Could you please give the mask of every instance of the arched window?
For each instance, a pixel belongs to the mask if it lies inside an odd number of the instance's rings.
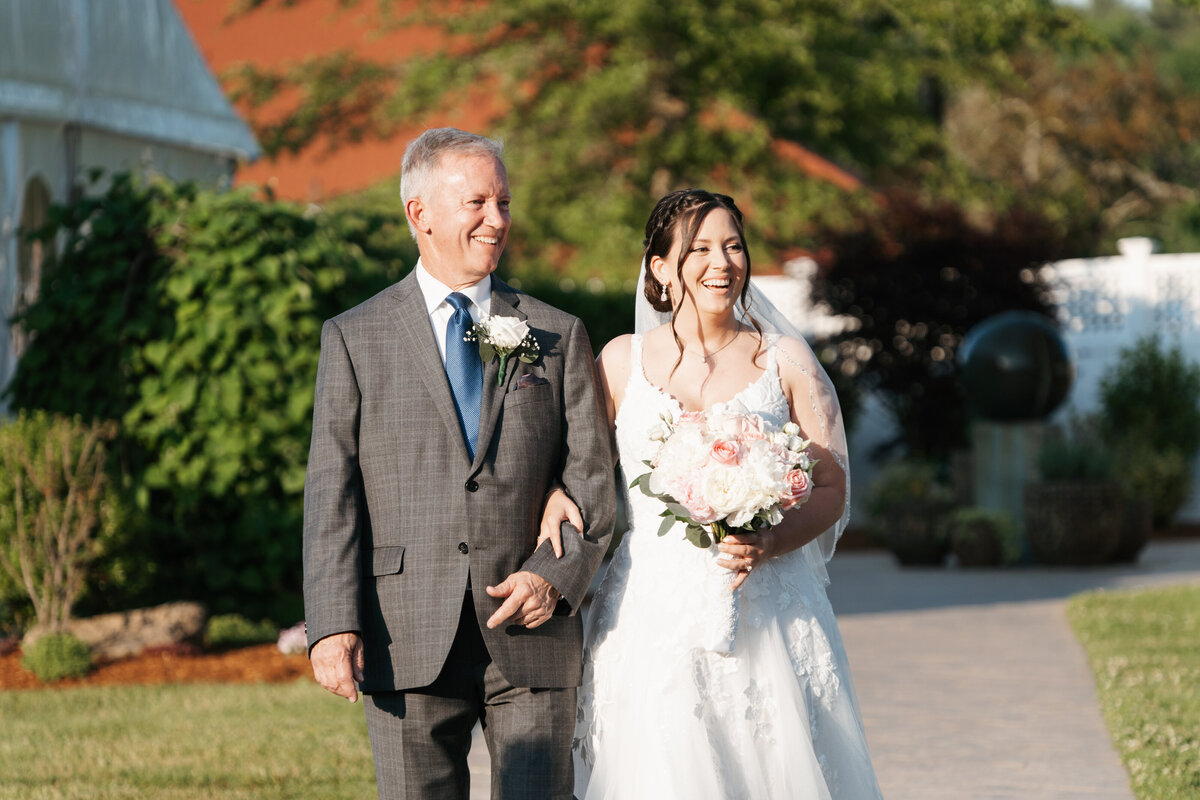
[[[30,234],[42,227],[47,222],[51,198],[50,192],[43,178],[33,177],[26,186],[19,226],[16,293],[13,311],[19,313],[29,307],[37,297],[41,281],[44,264],[51,257],[53,245],[30,239]],[[15,356],[19,359],[30,341],[28,336],[17,323],[12,330],[13,343]]]

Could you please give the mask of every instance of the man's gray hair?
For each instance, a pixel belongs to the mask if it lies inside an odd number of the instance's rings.
[[[443,157],[451,153],[468,155],[491,156],[503,165],[502,142],[450,127],[426,130],[408,145],[403,158],[400,191],[403,203],[407,206],[408,201],[415,198],[427,199],[434,188],[432,183]],[[416,240],[416,230],[409,221],[410,232]]]

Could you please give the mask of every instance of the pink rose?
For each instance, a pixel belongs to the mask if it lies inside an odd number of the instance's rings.
[[[716,462],[727,465],[736,465],[740,463],[742,452],[742,447],[736,442],[722,439],[718,439],[713,442],[710,451],[710,457]]]
[[[781,500],[781,507],[786,510],[807,500],[811,494],[813,488],[810,476],[806,471],[798,469],[792,469],[785,474],[784,479],[787,491],[787,495]]]
[[[755,441],[764,439],[765,435],[763,425],[763,420],[758,415],[748,415],[741,418],[742,427],[741,436],[745,441]]]
[[[674,496],[678,503],[686,508],[694,521],[699,524],[709,524],[717,518],[716,512],[708,503],[702,491],[702,482],[697,475],[697,479],[681,482],[678,486]]]

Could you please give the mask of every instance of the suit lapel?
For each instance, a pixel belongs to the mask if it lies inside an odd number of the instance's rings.
[[[521,361],[510,355],[503,384],[498,385],[499,359],[495,358],[485,365],[480,426],[475,459],[471,470],[478,469],[491,443],[504,397]],[[528,317],[516,307],[519,305],[519,295],[504,283],[493,277],[490,305],[490,314],[494,316],[511,316],[523,320]]]
[[[412,371],[419,375],[450,434],[451,440],[457,442],[464,460],[468,457],[466,446],[458,421],[451,391],[442,362],[423,297],[415,273],[411,273],[397,284],[394,294],[393,314],[399,328],[401,337],[411,345],[413,356]]]

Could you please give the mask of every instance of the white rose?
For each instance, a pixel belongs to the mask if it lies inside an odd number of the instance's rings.
[[[529,325],[523,320],[509,316],[496,315],[487,317],[480,323],[486,328],[488,340],[495,348],[508,351],[515,350],[529,333]]]
[[[731,525],[737,526],[748,520],[756,509],[748,507],[755,492],[746,478],[746,470],[739,468],[711,468],[705,475],[703,485],[703,495],[719,517],[727,516]]]
[[[801,431],[800,426],[791,420],[783,425],[782,431],[789,436],[798,436]]]

